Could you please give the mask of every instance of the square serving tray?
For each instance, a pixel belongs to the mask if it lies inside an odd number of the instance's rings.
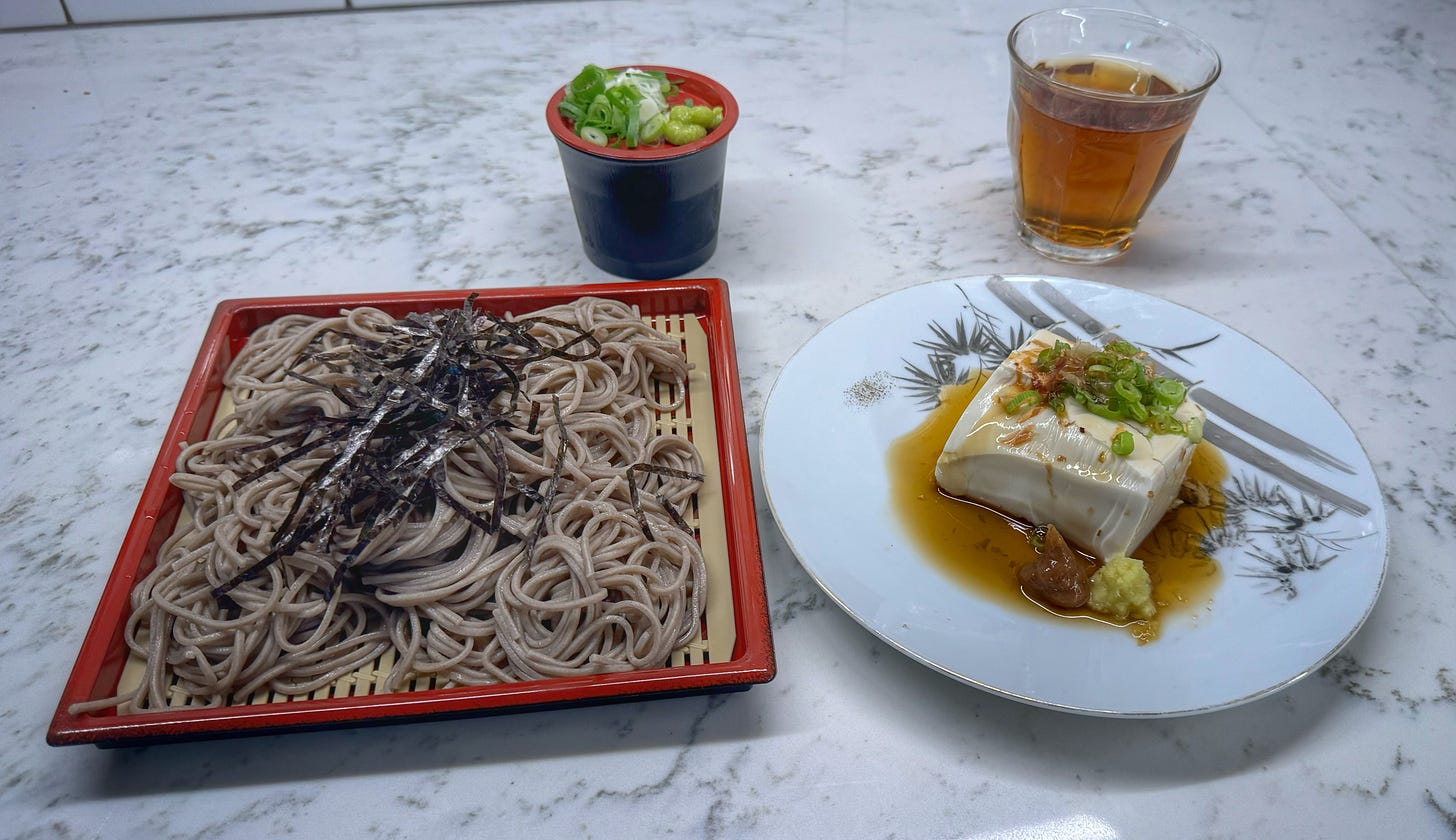
[[[285,314],[332,316],[345,309],[369,305],[398,316],[461,305],[471,290],[224,300],[217,307],[49,729],[46,740],[54,746],[89,743],[104,747],[467,716],[750,688],[772,679],[776,672],[755,513],[727,287],[721,279],[687,280],[476,290],[475,308],[519,314],[589,296],[614,299],[637,307],[645,321],[680,339],[693,367],[685,408],[658,417],[658,427],[689,436],[702,452],[706,477],[692,519],[709,565],[709,604],[698,639],[676,652],[664,668],[481,686],[437,686],[434,678],[419,678],[401,691],[374,694],[374,676],[388,670],[389,662],[378,662],[309,695],[291,696],[262,692],[216,708],[183,705],[142,713],[71,713],[72,704],[110,696],[135,675],[140,663],[122,641],[133,585],[153,568],[158,550],[176,526],[183,507],[182,493],[169,482],[180,446],[207,437],[223,395],[222,376],[253,330]]]

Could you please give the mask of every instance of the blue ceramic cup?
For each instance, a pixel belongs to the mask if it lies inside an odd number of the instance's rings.
[[[633,149],[597,146],[577,136],[557,108],[565,93],[559,89],[547,105],[547,121],[556,140],[584,249],[590,261],[607,272],[631,279],[662,279],[681,275],[699,267],[711,257],[717,245],[728,136],[738,119],[738,103],[722,85],[704,76],[677,68],[641,65],[640,69],[661,71],[680,88],[669,104],[691,99],[694,104],[723,108],[723,121],[700,139],[682,146],[663,145]]]

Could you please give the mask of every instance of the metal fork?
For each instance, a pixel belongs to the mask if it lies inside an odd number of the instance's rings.
[[[1206,420],[1203,427],[1204,438],[1223,451],[1268,474],[1302,491],[1318,497],[1335,506],[1361,517],[1369,513],[1369,506],[1300,473],[1211,420]],[[1016,314],[1036,329],[1046,329],[1070,341],[1078,340],[1038,307],[1018,289],[999,275],[994,275],[987,282],[987,288]]]

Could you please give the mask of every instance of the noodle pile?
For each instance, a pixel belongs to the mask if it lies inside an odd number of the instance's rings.
[[[509,321],[543,347],[571,349],[518,365],[519,382],[489,401],[488,434],[456,433],[434,448],[422,442],[398,456],[399,474],[372,475],[384,495],[372,513],[340,499],[349,479],[328,479],[349,439],[317,431],[353,409],[349,388],[367,378],[405,381],[407,372],[378,374],[339,361],[362,346],[379,345],[418,328],[375,309],[359,308],[328,319],[286,315],[255,332],[223,379],[236,407],[209,439],[184,447],[172,482],[184,492],[186,517],[158,555],[158,566],[133,589],[125,642],[147,665],[141,684],[129,693],[72,707],[81,712],[116,706],[123,713],[180,705],[226,705],[262,689],[297,696],[329,685],[393,650],[396,657],[381,690],[395,691],[420,676],[436,676],[440,685],[475,685],[657,667],[698,633],[707,581],[703,554],[681,514],[700,485],[702,464],[690,440],[654,431],[655,413],[680,407],[689,366],[677,341],[647,326],[630,307],[615,301],[587,298]],[[314,508],[343,507],[329,533],[305,533],[280,550]],[[672,385],[673,403],[654,399],[657,384]],[[488,324],[466,304],[464,324]],[[473,410],[441,404],[442,418]],[[585,335],[600,351],[581,354]]]

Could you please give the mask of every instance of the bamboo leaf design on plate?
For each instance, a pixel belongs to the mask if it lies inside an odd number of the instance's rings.
[[[903,359],[905,374],[895,377],[903,382],[906,389],[914,399],[928,410],[939,404],[941,390],[944,386],[958,384],[967,380],[970,372],[968,368],[957,368],[955,356],[941,353],[933,353],[927,357],[923,367]]]
[[[1288,491],[1285,487],[1257,476],[1246,474],[1232,479],[1224,489],[1225,517],[1223,525],[1210,531],[1204,541],[1205,553],[1240,546],[1250,561],[1238,575],[1263,582],[1267,592],[1284,596],[1287,601],[1297,597],[1299,577],[1323,569],[1349,548],[1355,538],[1330,528],[1327,524],[1339,511],[1318,499]]]
[[[1181,354],[1181,351],[1195,349],[1211,343],[1219,337],[1217,333],[1208,338],[1170,348],[1147,344],[1140,345],[1166,358],[1172,358],[1184,363],[1195,364]]]
[[[941,388],[970,381],[972,375],[983,376],[985,371],[995,368],[1014,349],[1024,343],[1030,334],[1024,324],[1003,328],[997,318],[973,304],[963,288],[956,286],[965,302],[962,309],[948,325],[935,320],[926,324],[927,337],[912,342],[912,346],[926,351],[923,361],[915,362],[902,357],[905,372],[897,377],[912,397],[928,411],[939,405]]]

